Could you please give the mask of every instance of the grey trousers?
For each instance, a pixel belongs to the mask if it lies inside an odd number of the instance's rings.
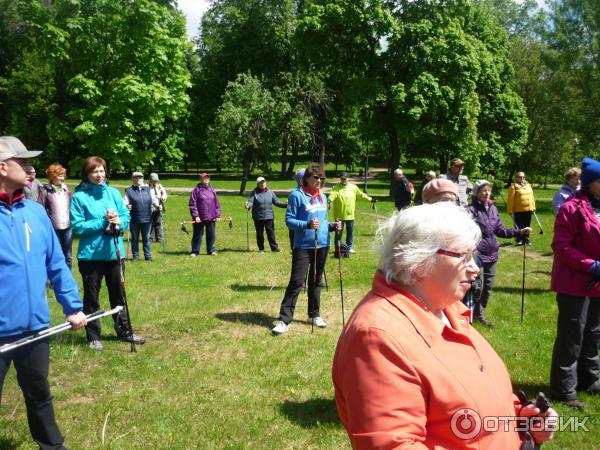
[[[600,343],[600,298],[579,297],[557,294],[556,300],[558,305],[557,334],[553,349],[550,379],[550,392],[554,398],[562,400],[576,400],[577,390],[584,390],[600,379],[600,361],[598,353],[598,347]]]

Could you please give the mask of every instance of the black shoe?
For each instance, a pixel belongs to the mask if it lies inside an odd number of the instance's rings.
[[[565,400],[557,400],[555,399],[556,402],[561,403],[572,408],[582,411],[585,409],[585,403],[577,399]]]
[[[598,380],[586,389],[585,392],[589,393],[590,394],[600,394],[600,380]]]
[[[142,345],[145,343],[145,339],[142,337],[133,333],[132,338],[129,334],[118,336],[118,339],[123,341],[130,342],[133,340],[133,343],[137,345]]]
[[[281,250],[278,248],[274,249],[272,249],[271,252],[276,253],[281,253]]]

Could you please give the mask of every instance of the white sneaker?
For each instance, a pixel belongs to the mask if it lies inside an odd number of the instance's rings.
[[[352,248],[349,250],[349,253],[354,254],[357,252]]]
[[[288,325],[287,325],[282,321],[278,321],[277,325],[272,329],[272,334],[275,335],[280,335],[288,332]]]
[[[309,319],[309,323],[310,323],[312,319],[312,323],[316,326],[320,328],[325,328],[327,325],[326,321],[319,316],[311,319]]]

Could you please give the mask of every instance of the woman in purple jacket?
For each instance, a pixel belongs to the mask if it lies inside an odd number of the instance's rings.
[[[551,279],[551,289],[556,292],[556,300],[558,308],[557,332],[553,350],[550,380],[550,392],[553,398],[574,408],[583,409],[585,404],[576,398],[579,390],[591,394],[600,394],[600,362],[598,351],[600,340],[600,261],[600,162],[586,157],[582,162],[581,190],[570,196],[559,209],[555,223],[552,247],[554,254]]]
[[[475,305],[473,319],[489,327],[493,327],[493,323],[485,317],[485,309],[488,303],[497,268],[499,244],[496,237],[511,238],[517,235],[528,236],[532,229],[528,227],[520,229],[508,229],[504,227],[497,208],[494,202],[490,200],[492,185],[486,180],[478,180],[474,185],[472,202],[467,208],[482,231],[482,238],[477,247],[477,262],[481,269],[483,280],[480,292],[474,292]]]
[[[206,173],[200,173],[200,182],[192,191],[189,202],[190,213],[194,222],[193,227],[193,235],[191,243],[192,250],[190,256],[194,257],[199,255],[204,232],[206,229],[206,237],[207,253],[212,256],[217,256],[215,244],[216,240],[216,221],[220,218],[221,212],[220,204],[215,191],[210,184],[210,176]]]

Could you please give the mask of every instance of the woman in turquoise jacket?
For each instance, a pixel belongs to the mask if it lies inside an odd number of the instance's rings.
[[[294,230],[294,239],[291,274],[290,280],[281,304],[279,321],[272,331],[273,335],[279,335],[287,332],[289,323],[293,320],[293,316],[298,296],[304,285],[305,278],[308,270],[308,313],[309,321],[321,328],[327,325],[320,315],[320,293],[321,287],[314,280],[320,280],[323,274],[330,243],[330,232],[341,228],[341,223],[329,224],[327,217],[327,197],[320,191],[325,179],[323,169],[317,164],[313,164],[306,169],[302,181],[302,186],[292,191],[288,198],[288,208],[286,212],[286,223],[289,229]]]
[[[111,308],[124,304],[123,293],[120,281],[120,270],[114,242],[114,228],[126,229],[130,221],[130,215],[118,190],[108,186],[106,176],[106,163],[102,158],[93,156],[84,161],[81,171],[82,180],[76,189],[72,198],[70,211],[73,234],[80,236],[78,251],[78,266],[82,277],[84,289],[83,308],[85,314],[90,314],[100,309],[99,300],[99,292],[103,276],[107,286]],[[144,344],[144,339],[131,332],[126,312],[122,312],[113,317],[115,330],[119,339],[128,341],[132,338],[136,344]],[[102,350],[100,321],[96,321],[86,325],[86,335],[90,348],[94,350]],[[119,234],[117,239],[121,254],[124,255],[123,241]]]

